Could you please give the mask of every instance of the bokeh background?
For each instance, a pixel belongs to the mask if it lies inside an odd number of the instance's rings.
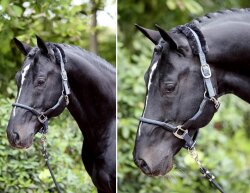
[[[11,148],[7,140],[6,133],[7,124],[17,91],[14,79],[15,73],[20,68],[24,58],[12,42],[12,38],[16,37],[20,40],[33,46],[36,45],[35,33],[46,41],[70,44],[95,52],[115,66],[116,58],[115,52],[116,48],[116,4],[115,0],[50,0],[43,1],[31,0],[21,0],[17,1],[1,0],[0,3],[0,118],[0,193],[40,193],[55,192],[53,183],[40,151],[40,136],[38,133],[32,147],[26,150],[20,150]],[[49,127],[49,133],[47,137],[48,146],[48,150],[51,156],[51,165],[57,179],[63,192],[71,193],[86,192],[96,192],[95,188],[82,163],[81,156],[81,149],[83,138],[76,124],[66,109],[63,114],[51,121]]]
[[[136,23],[142,26],[153,29],[155,24],[158,24],[166,29],[170,29],[175,26],[189,22],[194,18],[218,10],[229,8],[239,8],[250,7],[250,0],[160,0],[156,1],[144,0],[122,0],[118,2],[118,21],[119,25],[118,32],[118,102],[119,103],[118,110],[119,123],[118,136],[118,183],[119,193],[191,193],[204,193],[217,192],[201,176],[198,170],[198,167],[190,157],[186,150],[182,150],[175,158],[175,168],[166,177],[148,177],[141,173],[133,162],[132,154],[138,123],[138,119],[141,115],[144,104],[145,89],[143,76],[150,63],[151,58],[154,45],[139,32],[135,29],[134,24]],[[250,193],[250,105],[238,98],[231,95],[220,97],[221,107],[219,111],[215,116],[210,124],[200,130],[197,145],[199,156],[203,163],[217,176],[218,180],[223,186],[226,192],[235,193]]]

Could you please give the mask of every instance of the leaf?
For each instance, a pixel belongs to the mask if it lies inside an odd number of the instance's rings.
[[[187,10],[192,14],[197,14],[195,15],[202,13],[203,11],[203,9],[201,5],[195,1],[193,0],[187,0],[182,2],[184,3]]]
[[[21,16],[23,12],[22,8],[16,5],[13,5],[12,7],[15,14],[15,16],[20,17],[21,17]]]
[[[176,1],[172,0],[167,0],[166,3],[166,4],[170,10],[175,10],[176,8]]]
[[[9,0],[1,0],[2,11],[4,12],[6,9],[9,3]]]
[[[46,169],[44,170],[41,172],[40,171],[39,177],[43,182],[44,180],[49,178],[50,176],[49,170]]]

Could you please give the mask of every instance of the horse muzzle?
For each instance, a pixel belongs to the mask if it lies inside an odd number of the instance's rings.
[[[147,157],[139,158],[134,159],[134,161],[139,168],[140,168],[143,173],[149,176],[163,176],[169,172],[173,167],[173,162],[172,157],[166,156],[163,159],[159,160],[152,160]]]
[[[32,144],[33,142],[34,132],[33,128],[30,127],[32,126],[22,125],[15,126],[12,124],[10,122],[7,128],[7,134],[8,140],[11,146],[16,148],[25,149],[29,148]]]

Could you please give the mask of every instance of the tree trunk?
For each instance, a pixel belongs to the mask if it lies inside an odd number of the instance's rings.
[[[90,43],[90,51],[95,52],[93,53],[98,53],[97,36],[97,32],[96,28],[97,24],[97,13],[96,0],[91,0],[92,17],[91,20],[91,26]]]

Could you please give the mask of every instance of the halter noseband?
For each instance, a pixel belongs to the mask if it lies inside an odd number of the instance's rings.
[[[38,121],[42,124],[42,128],[38,131],[41,132],[39,133],[46,134],[48,130],[48,120],[49,120],[48,116],[51,114],[62,105],[65,107],[69,104],[69,100],[68,96],[70,93],[70,91],[68,83],[67,73],[65,69],[65,65],[64,61],[62,57],[62,51],[59,46],[55,45],[55,48],[53,49],[59,56],[59,61],[61,70],[62,86],[62,93],[57,102],[54,106],[50,108],[43,112],[40,112],[34,108],[24,104],[18,103],[13,103],[12,106],[22,108],[31,112],[36,116],[37,116]]]
[[[193,137],[190,136],[188,130],[194,123],[198,121],[198,119],[202,116],[204,111],[209,105],[213,104],[216,110],[219,108],[220,104],[218,100],[217,99],[217,95],[216,91],[213,86],[211,79],[211,70],[209,64],[207,64],[205,55],[202,48],[200,40],[198,36],[194,30],[187,26],[181,26],[179,29],[180,31],[185,30],[192,34],[195,40],[198,51],[198,54],[201,66],[201,72],[204,82],[205,89],[204,96],[204,97],[200,105],[199,109],[192,118],[188,119],[184,124],[176,126],[172,124],[143,117],[142,116],[139,120],[143,123],[151,124],[159,126],[165,130],[172,133],[177,138],[185,141],[185,143],[184,147],[187,148],[191,149],[194,147],[195,143],[195,138],[197,137],[198,131],[198,127],[195,131],[195,133]],[[160,45],[155,46],[158,48],[163,47]],[[205,96],[207,92],[208,96]],[[182,34],[186,35],[185,33]]]

